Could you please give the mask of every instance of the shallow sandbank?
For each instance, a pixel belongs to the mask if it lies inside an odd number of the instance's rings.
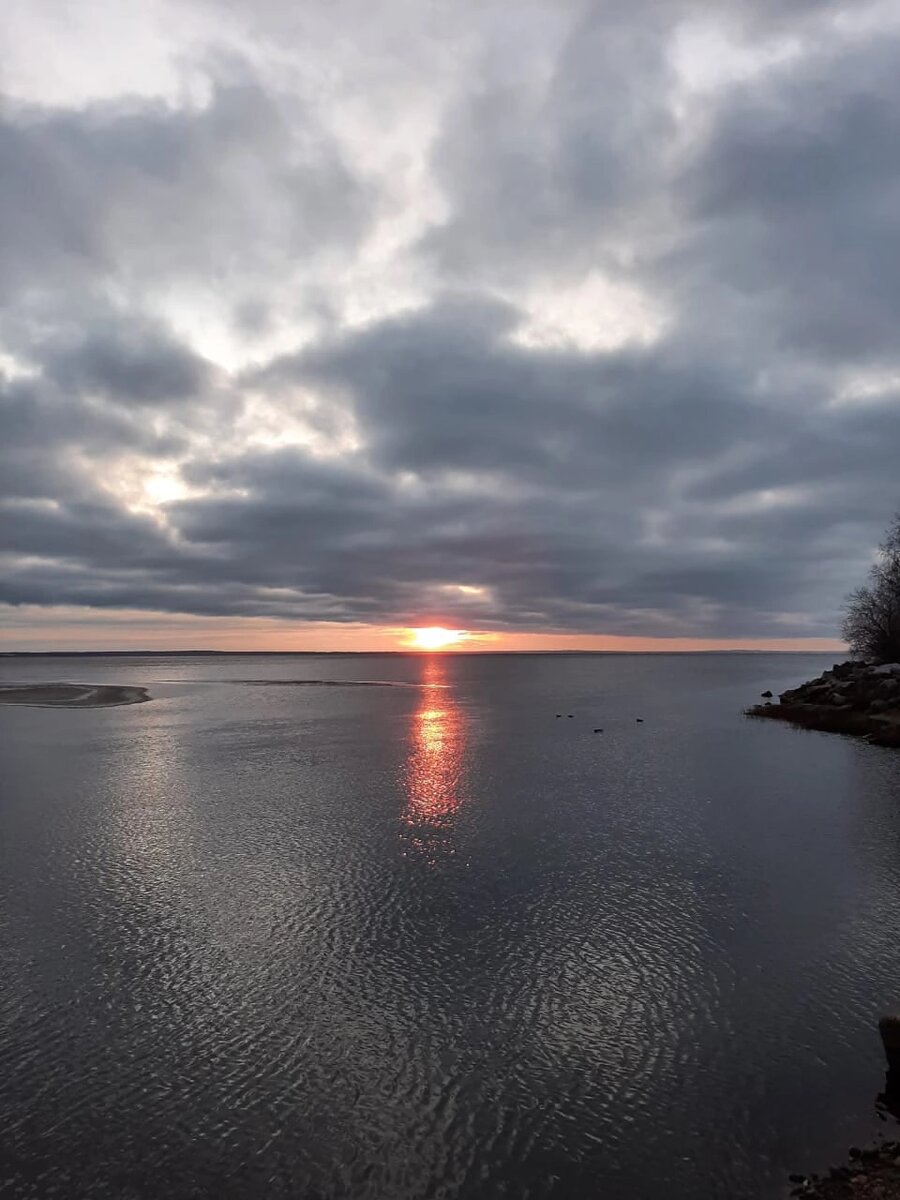
[[[91,685],[54,682],[41,683],[0,684],[0,704],[36,707],[71,708],[101,708],[142,703],[151,699],[147,689],[136,686],[114,685]]]

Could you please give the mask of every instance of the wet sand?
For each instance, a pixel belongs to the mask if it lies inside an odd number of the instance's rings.
[[[101,708],[142,703],[151,699],[147,689],[136,686],[112,685],[93,685],[53,682],[54,683],[0,684],[0,704],[36,707],[71,708]]]

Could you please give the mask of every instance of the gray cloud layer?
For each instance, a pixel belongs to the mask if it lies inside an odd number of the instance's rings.
[[[354,6],[311,6],[301,29],[278,4],[262,5],[252,36],[237,59],[222,29],[250,39],[242,5],[197,4],[194,18],[207,41],[190,51],[200,93],[152,94],[152,87],[72,101],[17,95],[0,112],[1,603],[396,624],[440,620],[480,627],[678,636],[832,635],[842,596],[864,572],[868,555],[900,498],[900,26],[878,4],[602,3],[438,8],[421,28],[399,2],[375,31]]]

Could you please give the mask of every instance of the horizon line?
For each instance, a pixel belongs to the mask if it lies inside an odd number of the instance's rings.
[[[0,650],[0,658],[39,657],[76,657],[255,656],[380,656],[391,655],[420,657],[438,655],[457,657],[510,655],[596,655],[621,656],[634,655],[791,654],[824,655],[835,653],[849,653],[849,648],[779,648],[761,647],[634,649],[561,648],[557,649],[463,649],[458,647],[429,650],[412,646],[392,649],[360,650],[339,649],[333,650],[230,650],[210,648],[168,649],[100,649],[82,650],[60,649],[34,650]]]

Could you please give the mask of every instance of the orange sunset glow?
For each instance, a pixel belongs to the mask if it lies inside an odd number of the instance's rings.
[[[453,629],[442,626],[410,627],[360,623],[302,622],[254,617],[216,617],[155,612],[151,610],[106,610],[96,613],[65,606],[23,607],[16,612],[31,631],[24,637],[21,625],[0,623],[0,652],[72,650],[79,651],[206,650],[273,652],[297,651],[388,652],[394,651],[515,652],[684,652],[744,650],[845,653],[846,647],[839,639],[807,636],[751,638],[725,638],[622,636],[556,630],[488,629]],[[439,629],[441,645],[431,640]]]
[[[469,635],[466,630],[450,629],[439,626],[432,626],[423,628],[414,628],[409,631],[408,645],[416,649],[429,650],[440,650],[452,648],[466,639]]]

